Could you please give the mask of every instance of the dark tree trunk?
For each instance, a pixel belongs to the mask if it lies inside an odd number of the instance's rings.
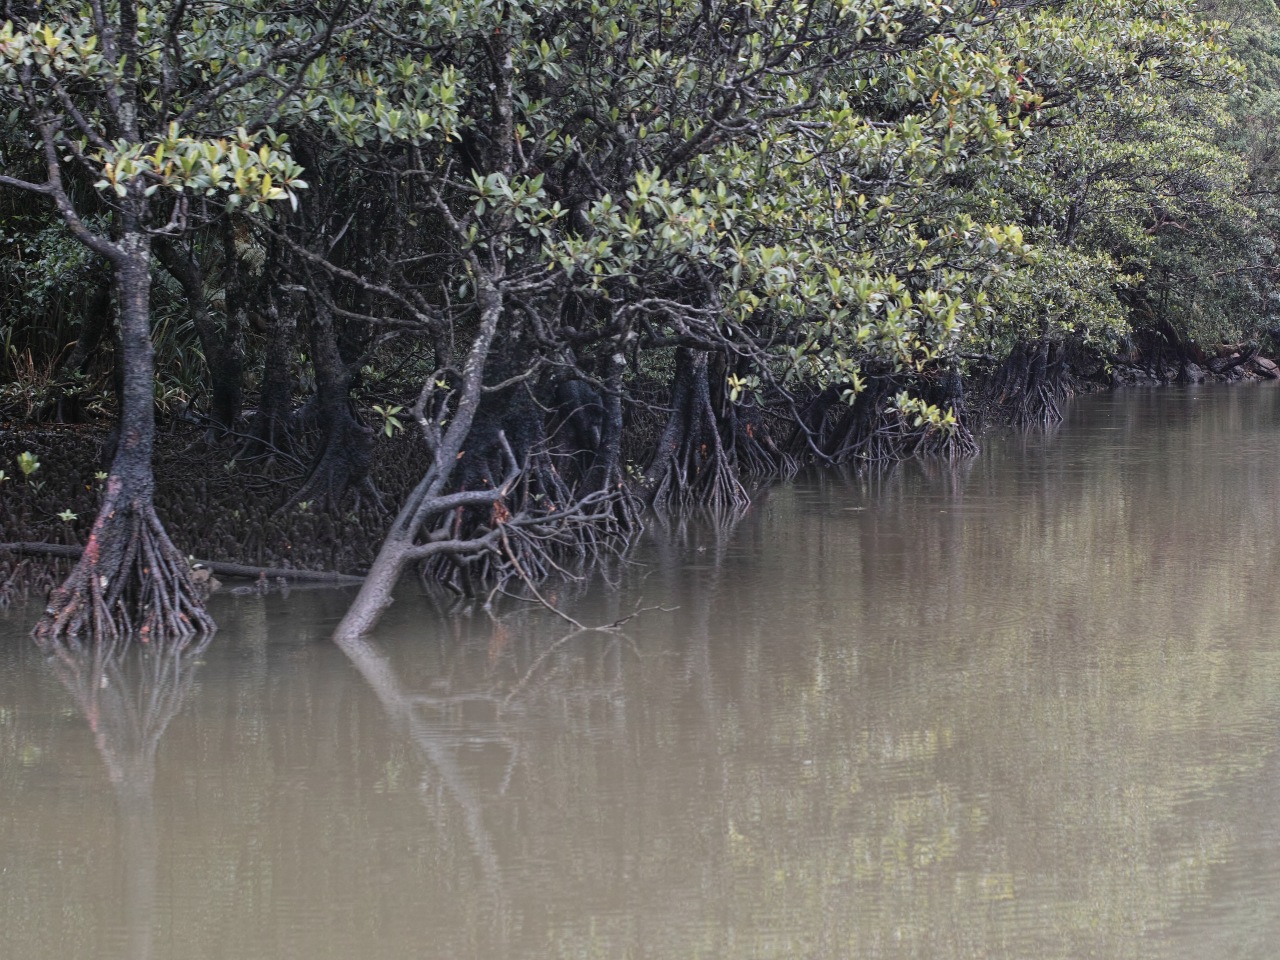
[[[993,378],[990,392],[996,403],[1006,410],[1011,421],[1022,425],[1058,423],[1062,420],[1061,405],[1070,394],[1064,355],[1062,350],[1046,338],[1031,343],[1023,342],[1016,344]]]
[[[238,335],[228,329],[227,338],[234,338],[231,343],[222,342],[209,364],[211,381],[210,415],[217,430],[225,433],[233,430],[239,417],[243,401],[243,384],[244,360],[242,351],[236,342]]]
[[[823,455],[833,464],[848,464],[856,461],[869,462],[889,462],[902,459],[900,452],[891,445],[889,436],[885,431],[888,401],[898,383],[892,376],[868,376],[865,385],[830,428],[820,433],[820,444]]]
[[[91,361],[110,332],[112,323],[111,282],[105,281],[100,284],[87,303],[75,344],[61,366],[60,375],[41,413],[41,417],[64,423],[80,423],[84,421],[83,390],[73,379],[86,372]]]
[[[332,312],[323,298],[313,298],[313,311],[310,340],[316,380],[316,391],[312,409],[320,436],[308,475],[301,488],[287,503],[291,504],[317,498],[335,509],[348,491],[366,482],[372,465],[375,434],[372,429],[358,419],[353,411],[350,396],[354,375],[339,351]]]
[[[817,393],[798,413],[794,431],[787,445],[787,453],[795,459],[803,459],[815,454],[823,457],[823,440],[828,432],[827,420],[841,395],[844,385],[829,385]]]
[[[424,477],[405,500],[357,596],[335,632],[336,640],[362,636],[370,631],[392,601],[392,592],[407,565],[428,560],[437,554],[470,554],[486,546],[427,534],[425,543],[418,540],[457,507],[494,501],[488,490],[479,495],[446,495],[443,491],[457,469],[458,457],[469,437],[481,396],[485,366],[503,314],[503,296],[497,284],[501,271],[494,278],[481,273],[477,279],[477,304],[481,318],[461,374],[457,403],[447,427],[435,438],[432,461]]]
[[[149,333],[150,245],[135,218],[118,243],[120,254],[114,266],[120,314],[120,355],[123,378],[120,432],[103,499],[82,556],[65,583],[52,594],[44,617],[34,630],[41,643],[78,638],[87,634],[99,642],[130,636],[145,641],[155,638],[188,637],[214,629],[182,553],[173,545],[154,511],[152,457],[155,431],[154,352]]]
[[[600,398],[601,414],[598,446],[585,482],[586,488],[590,490],[622,489],[626,486],[622,468],[622,441],[624,422],[622,401],[624,388],[622,379],[626,366],[626,360],[619,345],[618,350],[607,358],[608,369],[604,381],[604,390]]]
[[[162,243],[156,246],[156,256],[183,289],[188,314],[197,333],[204,353],[210,388],[210,403],[209,416],[215,431],[221,436],[233,430],[241,409],[243,388],[243,353],[240,314],[244,308],[244,293],[229,283],[226,290],[226,323],[221,333],[209,309],[204,272],[190,244],[181,245]]]
[[[725,447],[711,398],[708,373],[709,357],[706,352],[680,348],[677,352],[671,399],[671,413],[645,473],[653,507],[661,512],[678,513],[693,509],[707,509],[716,517],[731,517],[749,506],[750,499],[740,480],[731,450]]]
[[[602,398],[603,413],[600,432],[600,441],[595,460],[582,486],[582,492],[589,494],[602,493],[608,495],[613,501],[612,523],[616,536],[628,540],[644,528],[641,518],[642,503],[628,483],[623,466],[622,451],[624,420],[622,399],[624,390],[623,377],[626,367],[626,360],[619,344],[618,350],[609,356]]]
[[[774,479],[791,476],[798,470],[799,461],[775,444],[765,411],[749,395],[733,399],[727,376],[732,369],[721,359],[709,376],[713,404],[724,440],[732,461],[741,475],[761,479]],[[745,368],[734,371],[740,375],[746,373]]]
[[[296,317],[292,304],[286,303],[281,310],[272,291],[266,291],[264,312],[270,325],[257,408],[249,428],[249,435],[238,454],[242,458],[251,459],[289,454],[292,448],[290,424],[293,390],[291,358],[296,332]]]

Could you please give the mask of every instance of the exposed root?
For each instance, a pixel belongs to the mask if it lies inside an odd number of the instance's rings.
[[[485,398],[477,415],[458,472],[456,491],[504,490],[502,498],[482,506],[460,506],[437,520],[428,538],[461,542],[489,537],[490,549],[436,555],[418,566],[423,583],[440,583],[469,598],[515,577],[538,581],[554,576],[574,578],[583,567],[620,554],[642,526],[639,504],[622,481],[612,436],[621,427],[602,415],[606,406],[581,389],[570,391],[562,389],[551,423],[572,426],[580,443],[566,451],[563,437],[548,438],[546,410],[523,385]],[[572,417],[582,414],[595,401],[598,412],[573,426]]]
[[[1062,406],[1072,394],[1068,377],[1064,350],[1047,340],[1041,340],[1037,343],[1018,343],[991,379],[990,393],[995,402],[1006,411],[1011,422],[1020,425],[1046,425],[1062,421]]]
[[[830,385],[813,396],[805,406],[796,412],[793,430],[785,448],[788,455],[798,463],[812,459],[815,455],[825,460],[823,449],[830,431],[832,411],[847,385]]]
[[[40,644],[69,643],[91,638],[96,642],[188,638],[214,631],[215,625],[204,609],[200,586],[193,582],[186,559],[169,539],[149,502],[121,502],[113,508],[111,488],[78,563],[64,583],[52,592],[46,612],[32,633]]]
[[[962,422],[952,430],[929,430],[919,439],[919,443],[913,455],[917,458],[928,460],[938,460],[952,463],[972,459],[980,452],[979,444],[970,429]]]
[[[928,425],[916,426],[910,418],[893,408],[887,408],[861,448],[866,452],[859,458],[865,462],[882,464],[914,459],[954,462],[975,456],[978,452],[978,445],[971,432],[962,423],[951,429],[938,429]]]
[[[642,527],[634,497],[622,488],[576,497],[565,488],[568,498],[550,502],[545,496],[529,497],[529,477],[522,475],[522,484],[505,499],[496,501],[481,520],[469,515],[470,511],[454,511],[436,535],[479,540],[493,530],[502,533],[491,549],[469,554],[452,554],[433,558],[421,564],[420,573],[424,583],[442,583],[461,595],[476,598],[484,589],[503,585],[514,578],[540,581],[557,576],[573,579],[586,567],[620,555]]]
[[[740,514],[750,505],[750,499],[727,455],[717,442],[705,444],[686,436],[675,451],[657,464],[657,471],[650,474],[656,478],[651,504],[659,513],[680,514],[700,509],[715,517],[731,518]]]
[[[698,510],[726,519],[740,514],[750,505],[750,498],[740,479],[732,449],[724,445],[711,399],[707,371],[707,354],[681,349],[678,353],[670,417],[646,471],[646,484],[650,491],[650,503],[656,511],[675,514]]]
[[[47,596],[69,572],[69,563],[64,560],[40,563],[34,563],[29,559],[16,559],[0,558],[0,614],[13,604],[32,596]]]
[[[821,424],[819,444],[822,453],[832,463],[838,465],[859,461],[878,462],[900,458],[893,456],[893,447],[882,447],[880,428],[887,412],[891,386],[887,379],[878,378],[872,380],[854,399],[852,404],[832,422],[830,416]]]
[[[933,460],[954,463],[976,457],[981,450],[970,426],[971,418],[965,396],[963,380],[958,371],[952,368],[926,385],[925,399],[939,408],[951,412],[955,423],[946,429],[926,427],[911,455],[918,459]]]
[[[938,381],[922,383],[926,400],[955,414],[955,425],[940,429],[928,423],[916,423],[915,418],[900,411],[894,401],[897,393],[907,385],[897,377],[872,378],[841,416],[833,413],[836,403],[828,390],[810,406],[823,419],[809,428],[816,433],[818,447],[825,459],[834,465],[857,464],[887,464],[912,459],[960,460],[978,454],[978,444],[969,428],[958,375],[949,373]]]
[[[741,475],[761,479],[783,479],[792,477],[799,471],[801,461],[799,457],[783,449],[774,441],[767,414],[758,405],[749,404],[728,404],[725,418],[733,462]]]
[[[290,429],[288,412],[260,406],[254,414],[247,433],[233,434],[239,440],[234,459],[248,461],[261,459],[272,461],[278,458],[296,463],[294,449],[296,445]]]
[[[343,410],[325,433],[308,474],[302,485],[281,507],[282,511],[303,502],[317,501],[332,509],[337,509],[348,492],[368,490],[380,507],[380,498],[369,481],[374,449],[374,432],[348,411]]]

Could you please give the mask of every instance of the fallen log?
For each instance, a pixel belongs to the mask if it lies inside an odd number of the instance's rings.
[[[357,584],[364,581],[362,576],[334,572],[253,566],[229,562],[195,559],[193,563],[204,567],[219,576],[253,579],[284,580],[296,582],[324,583],[336,585]],[[80,546],[33,542],[15,542],[11,543],[0,543],[0,552],[7,552],[23,555],[78,559],[84,549]]]

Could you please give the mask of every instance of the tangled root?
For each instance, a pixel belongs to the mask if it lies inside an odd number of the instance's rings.
[[[650,491],[650,503],[656,511],[675,514],[701,509],[716,518],[728,518],[742,513],[750,505],[750,498],[739,478],[738,466],[732,450],[723,443],[711,399],[707,370],[707,354],[682,349],[678,354],[671,413],[646,472],[646,484]]]
[[[557,575],[572,579],[585,567],[621,555],[643,527],[639,500],[622,484],[584,496],[574,494],[557,475],[555,485],[561,492],[555,500],[544,494],[529,497],[530,485],[526,482],[483,512],[464,508],[448,514],[436,530],[452,539],[480,539],[496,529],[501,532],[491,548],[477,552],[437,556],[420,564],[419,573],[424,586],[436,582],[465,597],[477,597],[481,591],[501,587],[513,579],[538,582]],[[544,482],[531,485],[546,490]]]
[[[132,638],[141,641],[186,639],[214,631],[215,625],[203,607],[203,589],[191,579],[187,560],[170,541],[150,503],[123,503],[113,509],[110,491],[80,559],[65,582],[51,593],[45,615],[33,630],[37,642],[43,645],[81,641],[113,642]]]
[[[989,392],[997,405],[1005,410],[1012,424],[1027,426],[1056,424],[1063,419],[1062,407],[1072,394],[1063,350],[1045,339],[1037,343],[1018,343],[993,377]]]

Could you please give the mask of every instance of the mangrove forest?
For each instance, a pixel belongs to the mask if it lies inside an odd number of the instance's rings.
[[[990,423],[1041,429],[1060,420],[1072,395],[1122,384],[1277,378],[1280,197],[1280,10],[1262,0],[0,0],[0,606],[27,592],[49,597],[35,632],[43,648],[90,640],[202,638],[215,628],[205,602],[219,577],[359,583],[336,631],[351,642],[371,632],[406,581],[482,604],[507,591],[553,604],[548,585],[624,559],[643,526],[733,525],[773,483],[805,471],[880,472],[916,460],[955,470],[976,458]]]

